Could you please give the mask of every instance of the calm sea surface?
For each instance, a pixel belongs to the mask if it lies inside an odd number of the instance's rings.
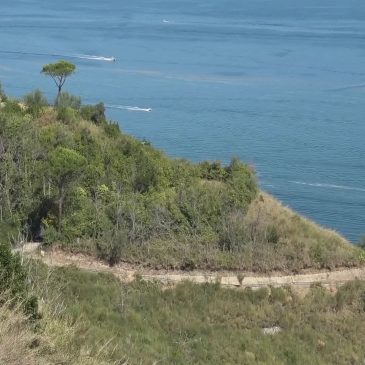
[[[204,159],[227,161],[235,155],[255,166],[262,187],[296,210],[325,226],[335,229],[355,242],[365,231],[365,2],[361,0],[138,0],[0,0],[0,79],[9,95],[20,96],[36,88],[42,88],[51,100],[56,91],[51,81],[40,74],[41,65],[63,58],[68,59],[77,64],[78,72],[65,85],[68,91],[82,96],[85,102],[105,101],[109,117],[120,122],[122,130],[139,138],[146,138],[172,156],[180,156],[196,161]],[[109,57],[117,57],[117,62],[110,61]]]

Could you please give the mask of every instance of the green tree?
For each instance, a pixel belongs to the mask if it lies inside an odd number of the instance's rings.
[[[68,76],[72,75],[76,71],[76,66],[68,61],[61,60],[55,63],[44,65],[41,72],[46,75],[51,77],[54,81],[58,89],[58,92],[56,100],[56,104],[57,104],[64,84]]]
[[[58,231],[61,232],[61,226],[63,210],[63,205],[67,191],[70,187],[82,174],[83,168],[86,164],[86,160],[84,157],[74,150],[62,147],[59,146],[49,154],[49,160],[52,177],[56,184],[58,191]]]

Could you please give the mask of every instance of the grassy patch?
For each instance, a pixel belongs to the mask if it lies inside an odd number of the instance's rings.
[[[130,284],[121,284],[110,275],[89,273],[70,268],[54,270],[51,277],[49,297],[54,296],[55,287],[64,305],[64,310],[61,317],[81,323],[74,338],[76,347],[93,349],[110,340],[109,344],[113,350],[108,352],[107,362],[124,361],[129,364],[271,364],[360,364],[364,359],[363,343],[365,339],[365,329],[363,325],[365,319],[364,304],[365,283],[361,282],[351,283],[341,288],[335,297],[320,287],[314,287],[304,299],[300,299],[289,289],[233,290],[221,288],[218,284],[196,285],[186,282],[174,288],[164,290],[157,284],[137,280]],[[274,336],[264,335],[262,329],[277,326],[283,330]],[[45,274],[38,270],[38,279]],[[91,357],[96,351],[90,350]]]
[[[37,352],[32,350],[32,345],[36,340],[37,338],[21,307],[21,305],[15,306],[13,301],[3,301],[4,298],[0,298],[1,305],[0,306],[0,364],[13,365],[24,364],[31,365],[42,364],[44,363],[36,360]]]

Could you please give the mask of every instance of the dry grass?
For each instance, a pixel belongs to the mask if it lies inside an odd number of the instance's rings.
[[[0,296],[0,302],[4,302],[0,305],[0,365],[49,365],[53,364],[72,365],[102,365],[107,364],[114,365],[114,363],[105,361],[113,351],[115,345],[108,341],[101,342],[97,346],[93,348],[87,345],[81,346],[76,344],[80,322],[73,324],[61,313],[65,309],[59,297],[52,298],[44,304],[42,312],[42,319],[36,323],[37,330],[35,330],[35,324],[28,319],[24,314],[21,303],[14,305],[14,301],[9,300],[7,301],[3,300],[4,296]],[[118,364],[125,364],[118,362]]]
[[[264,273],[272,272],[297,273],[307,269],[315,270],[320,269],[333,269],[343,267],[353,267],[362,264],[363,251],[349,243],[346,239],[337,233],[323,228],[307,219],[300,216],[266,193],[261,192],[258,196],[250,205],[246,215],[239,212],[231,214],[224,228],[231,243],[231,247],[223,247],[218,244],[216,236],[206,237],[204,241],[199,241],[199,237],[192,237],[183,239],[155,240],[142,246],[132,244],[125,247],[123,253],[123,261],[140,264],[154,268],[175,269],[230,270],[239,270]]]
[[[339,245],[350,246],[349,242],[337,232],[327,229],[321,227],[317,224],[297,214],[289,208],[284,206],[277,200],[268,194],[263,192],[261,192],[255,200],[251,203],[245,219],[247,225],[257,229],[257,231],[264,234],[273,226],[277,227],[279,235],[287,240],[294,240],[303,239],[305,240],[309,238],[325,241],[330,241]]]
[[[331,230],[323,228],[309,220],[300,216],[290,209],[284,206],[278,201],[266,193],[261,192],[257,198],[252,202],[244,219],[244,224],[253,244],[253,248],[259,249],[263,244],[263,257],[270,253],[269,259],[274,261],[271,266],[277,261],[279,270],[283,263],[284,257],[286,262],[284,266],[288,266],[299,269],[308,268],[333,268],[341,266],[351,266],[359,264],[360,250],[351,244],[339,234]]]
[[[112,338],[107,336],[91,346],[90,344],[84,343],[82,332],[86,326],[81,315],[77,318],[72,319],[67,313],[68,309],[62,294],[64,287],[62,280],[54,280],[54,270],[50,270],[43,265],[39,265],[32,260],[27,261],[28,269],[28,277],[32,283],[31,292],[35,294],[39,299],[39,310],[42,318],[37,323],[37,333],[39,333],[39,341],[37,351],[38,358],[46,360],[35,364],[40,365],[52,364],[73,365],[128,365],[119,361],[115,363],[108,361],[115,348],[115,344],[112,340]]]
[[[37,118],[37,125],[39,125],[41,127],[47,126],[53,124],[56,119],[56,112],[53,107],[48,107],[44,109],[42,114]]]
[[[7,301],[0,306],[0,364],[13,365],[39,365],[45,363],[36,358],[36,351],[32,349],[32,345],[36,340],[36,336],[30,327],[29,323],[18,305],[14,308],[10,301]]]

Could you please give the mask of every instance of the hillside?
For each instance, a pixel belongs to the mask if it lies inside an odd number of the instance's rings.
[[[364,325],[364,282],[356,280],[329,292],[318,284],[311,286],[304,297],[287,286],[282,288],[267,287],[254,291],[249,288],[237,290],[222,288],[219,283],[198,285],[186,281],[173,287],[165,287],[157,282],[146,282],[137,273],[132,281],[122,283],[111,275],[81,271],[75,268],[49,268],[41,263],[12,253],[8,245],[0,245],[0,363],[10,365],[44,365],[59,364],[70,365],[103,364],[107,365],[202,364],[299,364],[360,364],[364,361],[363,344],[365,338]]]
[[[8,99],[0,89],[0,362],[9,365],[37,365],[60,364],[70,365],[103,364],[107,365],[176,364],[359,364],[363,362],[364,322],[364,282],[352,279],[363,276],[363,270],[342,270],[363,264],[365,253],[334,232],[324,229],[293,212],[259,189],[253,169],[235,158],[226,166],[218,162],[193,163],[168,157],[145,141],[140,141],[121,132],[117,124],[106,120],[103,105],[82,105],[80,99],[65,93],[60,94],[57,107],[50,107],[39,90],[19,100]],[[99,265],[104,273],[93,273],[70,267],[50,267],[69,264],[63,260],[50,262],[49,268],[34,258],[28,259],[12,252],[10,245],[39,240],[45,249],[71,259],[71,264],[80,257],[85,258],[85,269]],[[306,285],[306,295],[285,285],[293,277],[273,276],[273,272],[292,273],[342,267],[340,272],[298,277],[298,286]],[[180,271],[166,274],[166,278],[181,275],[174,285],[163,285],[159,269]],[[128,280],[117,280],[124,265],[132,268]],[[138,268],[158,275],[148,277],[139,273]],[[181,280],[192,275],[198,284]],[[43,254],[42,261],[52,260],[52,254]],[[201,269],[202,274],[182,272]],[[320,286],[330,285],[331,293]],[[102,259],[106,264],[97,263],[94,258]],[[246,277],[247,271],[259,276]],[[255,292],[249,286],[261,288]]]
[[[98,364],[151,365],[158,363],[165,365],[241,364],[294,365],[308,364],[327,365],[361,364],[364,359],[363,345],[365,337],[364,282],[355,281],[342,287],[334,295],[319,286],[312,287],[304,298],[297,295],[289,288],[263,288],[256,291],[224,289],[218,284],[197,285],[188,282],[182,283],[173,288],[163,288],[157,283],[147,283],[136,277],[134,282],[121,284],[110,275],[83,272],[73,268],[61,268],[50,271],[45,267],[33,262],[28,270],[29,279],[33,284],[32,291],[40,298],[40,316],[35,325],[28,322],[20,312],[0,307],[0,361],[9,365],[63,364],[68,365]],[[9,326],[9,322],[18,326]]]
[[[121,261],[157,268],[191,270],[195,269],[297,272],[307,268],[331,268],[358,265],[362,258],[361,252],[336,233],[321,228],[284,207],[273,198],[259,190],[253,169],[234,157],[226,167],[219,162],[203,162],[195,165],[189,161],[169,158],[162,152],[157,150],[147,141],[140,141],[121,132],[117,124],[106,120],[103,104],[82,106],[80,99],[63,92],[57,108],[49,107],[41,92],[37,91],[26,96],[23,101],[9,99],[3,94],[0,112],[0,232],[2,239],[16,244],[20,240],[41,240],[46,246],[57,245],[68,251],[95,255],[113,265]]]

